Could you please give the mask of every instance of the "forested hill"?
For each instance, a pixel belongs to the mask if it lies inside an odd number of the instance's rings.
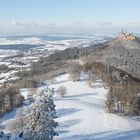
[[[111,55],[107,56],[106,57],[105,62],[109,65],[116,67],[126,72],[132,76],[136,78],[140,79],[140,43],[139,38],[135,37],[133,34],[125,33],[120,33],[116,38],[109,42],[108,47],[106,50]]]
[[[88,60],[97,61],[99,61],[103,63],[108,66],[112,66],[124,71],[130,75],[135,78],[140,79],[140,70],[139,72],[140,66],[140,43],[139,38],[136,37],[132,34],[125,32],[126,33],[122,32],[123,33],[119,33],[119,35],[113,39],[107,42],[100,44],[92,45],[88,47],[82,48],[69,48],[65,50],[61,51],[57,51],[53,54],[49,55],[48,57],[42,58],[37,62],[33,64],[32,69],[33,73],[38,74],[51,71],[55,69],[59,69],[61,67],[65,64],[70,60],[76,60],[84,57],[85,59],[88,58]],[[93,58],[94,56],[94,60]]]

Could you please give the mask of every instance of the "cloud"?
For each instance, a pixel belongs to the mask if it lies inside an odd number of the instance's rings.
[[[84,26],[86,24],[82,22],[76,22],[75,25],[78,26]]]
[[[9,26],[13,27],[22,26],[23,24],[23,23],[15,21],[16,20],[12,20],[9,24],[8,22]]]
[[[59,34],[65,33],[63,34],[72,33],[98,33],[116,33],[122,30],[122,29],[127,30],[131,32],[140,32],[140,22],[136,22],[118,23],[113,23],[109,21],[97,22],[90,23],[84,22],[78,22],[71,24],[62,24],[50,23],[46,23],[30,22],[21,22],[13,20],[11,21],[6,23],[0,24],[0,29],[1,35],[28,35],[47,34]]]
[[[47,26],[50,27],[56,27],[58,25],[54,23],[48,23]]]
[[[10,24],[13,26],[16,26],[17,24],[17,23],[14,19],[13,22],[12,20]]]
[[[112,22],[98,22],[99,26],[111,26],[112,24]]]

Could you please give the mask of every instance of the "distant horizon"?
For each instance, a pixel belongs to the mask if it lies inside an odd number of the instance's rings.
[[[88,37],[93,36],[102,36],[106,37],[111,36],[115,36],[119,34],[119,32],[115,32],[117,33],[105,33],[107,34],[103,33],[96,33],[98,34],[94,33],[81,33],[83,34],[77,33],[68,33],[54,34],[30,34],[16,35],[12,34],[14,35],[0,35],[0,38],[13,37],[28,37],[26,38],[30,37],[28,38],[33,37],[38,37],[53,36],[51,37],[56,36],[60,37],[58,36],[63,37],[75,37],[73,36],[78,37],[82,37],[86,36],[84,37],[90,36]],[[136,36],[140,36],[140,33],[129,32],[132,33]]]
[[[115,34],[116,33],[104,34],[101,33],[99,34],[100,33],[96,34],[92,33],[94,34],[90,33],[81,33],[83,34],[75,33],[62,33],[58,34],[30,34],[16,35],[0,35],[0,37],[25,37],[23,36],[28,37],[34,37],[32,36],[36,37],[47,36],[53,36],[51,37],[56,36],[62,36],[66,37],[69,36],[67,37],[72,36],[95,36],[110,35],[117,35],[117,33]]]

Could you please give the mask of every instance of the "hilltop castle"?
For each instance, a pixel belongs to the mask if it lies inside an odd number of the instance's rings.
[[[126,30],[125,33],[122,29],[122,33],[121,31],[118,36],[116,38],[117,40],[124,41],[132,41],[136,39],[136,37],[132,34],[134,33],[128,33]]]

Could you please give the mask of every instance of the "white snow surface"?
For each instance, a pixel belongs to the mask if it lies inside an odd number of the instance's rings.
[[[106,100],[106,96],[108,89],[105,89],[101,80],[98,80],[95,84],[94,88],[92,88],[88,87],[84,81],[84,80],[79,81],[81,82],[73,82],[67,79],[70,77],[66,74],[56,78],[56,83],[52,85],[50,85],[51,88],[55,88],[56,92],[59,86],[65,86],[67,89],[67,96],[64,98],[59,97],[56,94],[55,101],[57,112],[57,116],[58,116],[57,120],[59,124],[57,131],[59,133],[59,137],[55,137],[55,140],[140,140],[140,119],[139,121],[133,118],[122,116],[115,114],[113,114],[105,113],[104,108],[104,103]]]
[[[94,36],[84,36],[84,38],[74,39],[75,38],[71,39],[67,39],[53,40],[52,41],[48,39],[49,40],[45,39],[47,40],[40,38],[42,37],[35,37],[25,38],[27,37],[11,39],[7,38],[0,38],[0,45],[18,45],[16,44],[38,45],[40,44],[40,46],[34,49],[37,50],[42,50],[46,49],[51,51],[52,50],[62,50],[73,47],[87,47],[91,45],[92,44],[102,43],[106,42],[106,39],[104,37]],[[2,53],[3,55],[1,57],[7,56],[7,52],[8,53],[8,55],[11,50],[2,50],[1,52],[0,50],[0,54]]]
[[[15,73],[18,71],[12,70],[10,71],[5,73],[1,72],[3,73],[0,73],[0,84],[6,82],[8,80],[14,80],[19,78],[15,76]]]
[[[7,38],[0,38],[0,45],[9,45],[22,44],[32,44],[30,45],[34,44],[32,45],[36,44],[40,44],[41,43],[41,39],[36,37],[29,37],[31,38],[26,38],[16,39],[12,40]]]
[[[139,119],[135,117],[130,117],[121,115],[105,113],[104,108],[104,104],[106,100],[106,96],[108,89],[104,88],[102,80],[97,80],[94,85],[93,88],[88,87],[84,79],[86,77],[82,77],[80,81],[76,82],[73,82],[69,80],[69,76],[70,75],[66,74],[60,76],[56,78],[56,82],[52,84],[47,85],[45,85],[50,87],[55,89],[55,91],[61,86],[65,86],[67,89],[67,95],[63,98],[59,97],[59,96],[56,91],[55,94],[54,99],[56,105],[56,109],[58,118],[55,120],[59,122],[59,127],[55,130],[57,131],[59,135],[54,138],[54,140],[140,140],[140,119]],[[0,120],[1,124],[4,125],[9,121],[13,119],[14,119],[17,110],[15,110],[3,116]],[[24,89],[21,90],[22,95],[26,96],[27,91]],[[39,91],[40,90],[45,88],[45,86],[44,87],[40,87]],[[6,130],[3,131],[7,132]]]
[[[70,39],[66,40],[52,41],[46,41],[45,46],[40,47],[41,50],[41,48],[43,49],[47,48],[49,50],[64,50],[68,48],[79,47],[87,47],[91,45],[92,44],[103,43],[107,41],[103,38],[87,38],[85,39]]]

